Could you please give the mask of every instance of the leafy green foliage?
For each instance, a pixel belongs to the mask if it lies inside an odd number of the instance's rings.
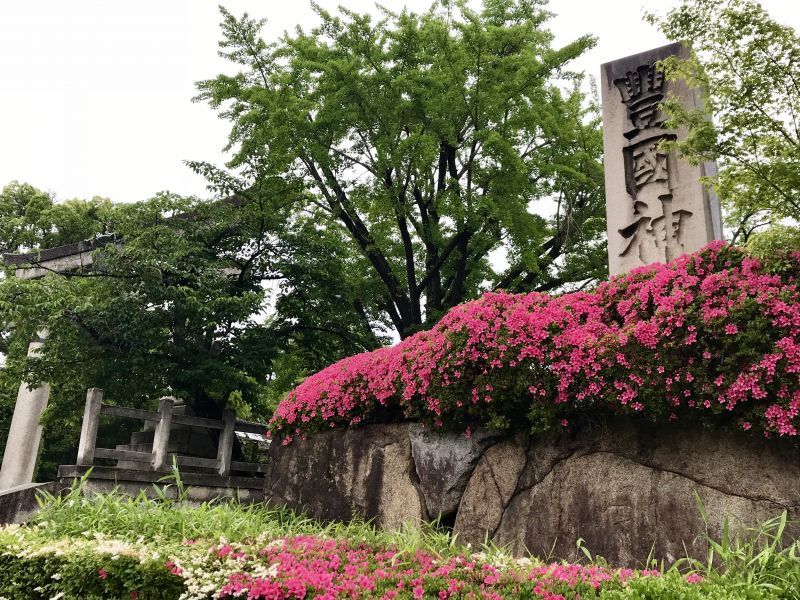
[[[88,239],[99,233],[108,233],[113,204],[107,199],[96,197],[88,201],[80,200],[70,200],[60,203],[55,203],[52,197],[28,184],[13,182],[3,188],[0,194],[0,253],[14,253],[25,250],[40,248],[48,248]]]
[[[731,519],[724,519],[721,538],[717,540],[708,537],[708,552],[706,561],[686,558],[678,566],[687,566],[709,578],[713,578],[732,587],[750,587],[768,594],[778,594],[793,598],[800,598],[800,570],[796,567],[800,558],[800,543],[787,544],[786,529],[790,523],[785,512],[757,526],[740,528],[733,534]],[[708,513],[696,491],[695,498],[698,509],[705,523],[709,523]],[[725,565],[724,572],[718,572],[719,563]]]
[[[203,414],[224,405],[229,394],[238,390],[249,404],[258,405],[259,384],[268,368],[270,348],[253,321],[261,306],[264,294],[256,274],[267,247],[246,248],[243,242],[249,224],[247,211],[227,204],[210,204],[163,194],[147,202],[115,207],[114,226],[125,245],[110,244],[95,252],[92,270],[28,281],[9,279],[3,282],[0,309],[6,322],[14,322],[17,334],[29,339],[43,326],[50,332],[41,357],[24,361],[24,377],[28,382],[52,381],[54,397],[48,417],[68,420],[78,415],[86,387],[103,387],[111,400],[137,406],[167,393],[185,399]]]
[[[74,199],[57,204],[52,196],[28,184],[12,182],[0,190],[0,253],[15,253],[57,246],[91,238],[98,234],[110,231],[113,207],[109,199],[95,198],[88,201]],[[0,316],[0,404],[0,441],[5,439],[23,372],[23,366],[28,347],[30,330],[21,331],[16,326],[12,327],[8,315],[4,314]],[[55,456],[62,455],[57,446],[74,449],[74,443],[70,440],[54,439],[52,449]],[[54,464],[44,466],[46,472],[53,472]],[[0,280],[0,286],[6,286],[11,283],[7,280]],[[43,460],[48,463],[47,455]]]
[[[785,253],[787,249],[800,249],[800,229],[794,226],[781,224],[773,224],[769,229],[752,233],[748,238],[746,246],[749,252],[758,257],[764,259],[773,260]]]
[[[223,9],[221,54],[240,67],[239,73],[199,82],[200,96],[232,123],[229,148],[236,148],[230,166],[245,171],[241,182],[205,163],[189,163],[223,189],[244,191],[257,176],[292,194],[287,234],[309,242],[314,234],[336,250],[314,270],[327,285],[336,276],[335,297],[348,299],[342,308],[367,322],[378,336],[390,325],[403,337],[436,322],[445,311],[489,286],[519,289],[550,289],[605,275],[601,147],[598,110],[579,90],[580,77],[565,70],[567,63],[594,43],[587,35],[560,49],[553,49],[543,2],[505,0],[488,2],[477,12],[462,2],[436,2],[425,14],[383,12],[379,20],[344,9],[336,16],[316,7],[321,24],[309,32],[300,29],[271,44],[259,37],[262,23],[245,15],[239,20]],[[494,273],[488,255],[502,247],[511,265],[502,273]]]
[[[0,317],[4,362],[0,371],[0,433],[7,430],[20,382],[51,382],[50,402],[44,417],[44,451],[40,459],[40,477],[52,476],[58,465],[73,461],[87,387],[104,388],[106,401],[127,406],[151,407],[160,395],[175,395],[201,414],[215,417],[226,404],[248,419],[266,419],[282,394],[306,374],[344,356],[377,347],[386,340],[371,330],[374,312],[354,310],[365,290],[343,286],[343,271],[354,258],[334,235],[317,234],[312,220],[294,219],[296,227],[289,233],[284,225],[289,221],[282,194],[266,196],[253,185],[246,194],[209,202],[164,193],[141,203],[107,206],[102,226],[93,232],[114,231],[119,241],[94,250],[92,267],[32,280],[15,279],[9,271],[0,282]],[[9,229],[5,247],[19,251],[56,243],[58,231],[70,232],[73,212],[56,203],[46,210],[55,220],[46,227]],[[7,197],[26,197],[19,223],[39,223],[40,205],[52,200],[31,186],[13,184]],[[127,442],[133,422],[103,420],[99,437],[107,445]],[[26,357],[28,343],[42,327],[50,332],[40,357]],[[264,312],[269,300],[275,300],[271,311]]]
[[[684,156],[695,163],[717,159],[721,162],[719,175],[715,182],[718,193],[728,209],[728,225],[734,230],[734,242],[744,243],[756,229],[788,219],[796,222],[800,216],[800,68],[800,36],[790,27],[777,23],[756,0],[685,0],[661,19],[651,14],[648,18],[671,40],[687,40],[696,54],[688,61],[669,59],[666,64],[669,77],[682,78],[707,90],[704,109],[688,110],[673,100],[664,103],[673,125],[688,127],[689,137],[676,145]]]

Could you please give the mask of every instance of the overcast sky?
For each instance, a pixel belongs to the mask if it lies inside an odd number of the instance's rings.
[[[134,2],[99,0],[3,0],[0,4],[0,186],[17,179],[55,193],[59,199],[100,196],[126,202],[145,199],[164,189],[183,194],[208,195],[202,178],[192,173],[181,161],[188,159],[224,163],[226,158],[222,152],[229,126],[207,106],[190,102],[195,92],[194,82],[234,68],[217,56],[219,14],[216,0],[138,0]],[[600,38],[596,47],[573,66],[597,75],[601,63],[667,43],[659,33],[641,20],[643,0],[551,0],[550,9],[558,15],[550,24],[559,44],[589,32]],[[308,1],[228,0],[222,3],[236,15],[244,12],[270,20],[264,34],[272,38],[298,24],[311,28],[316,22]],[[800,3],[793,0],[765,0],[764,5],[779,20],[800,30]],[[425,10],[431,0],[388,1],[382,3],[392,9]],[[374,11],[374,1],[348,0],[346,6],[361,11]],[[647,9],[662,11],[675,4],[677,0],[649,0]],[[325,8],[334,9],[342,0],[317,0]]]

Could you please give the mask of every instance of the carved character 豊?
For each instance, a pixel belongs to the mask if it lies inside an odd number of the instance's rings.
[[[661,113],[659,105],[664,100],[664,72],[653,64],[640,66],[634,71],[628,71],[625,76],[614,81],[622,96],[622,101],[626,104],[628,117],[634,128],[623,134],[629,139],[635,137],[641,130],[661,126],[665,119]]]

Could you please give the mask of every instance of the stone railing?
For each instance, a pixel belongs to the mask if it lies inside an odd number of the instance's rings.
[[[139,464],[154,471],[164,471],[174,462],[179,466],[211,469],[220,475],[227,476],[233,471],[262,474],[266,471],[266,464],[231,461],[235,432],[264,435],[266,425],[237,420],[233,411],[225,410],[221,420],[178,414],[174,414],[175,398],[171,397],[160,398],[158,412],[103,404],[103,390],[96,388],[88,389],[77,459],[77,466],[93,466],[96,459],[107,459]],[[105,448],[96,445],[99,422],[102,415],[121,417],[156,423],[151,452]],[[220,430],[216,459],[184,455],[169,451],[170,431],[176,425],[208,429]]]

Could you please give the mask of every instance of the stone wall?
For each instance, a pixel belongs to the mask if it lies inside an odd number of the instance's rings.
[[[461,542],[479,544],[486,539],[511,548],[515,553],[575,557],[577,538],[582,538],[589,550],[617,565],[639,566],[650,555],[670,562],[685,555],[684,547],[694,556],[705,557],[704,525],[695,502],[698,495],[711,519],[710,535],[719,535],[724,514],[732,517],[734,523],[757,524],[788,509],[791,517],[800,518],[800,447],[785,440],[765,440],[751,435],[675,425],[656,425],[619,419],[540,436],[476,433],[472,438],[430,431],[417,424],[375,425],[320,434],[283,446],[273,445],[266,482],[266,498],[276,505],[286,505],[325,520],[346,520],[357,514],[385,527],[440,517],[442,522],[451,526]]]
[[[39,506],[37,499],[39,492],[55,493],[55,482],[47,483],[32,483],[20,485],[0,492],[0,525],[24,523],[38,510]]]
[[[60,465],[55,488],[60,492],[68,489],[78,480],[84,478],[83,491],[90,494],[115,492],[134,497],[143,492],[150,498],[158,497],[163,493],[166,497],[174,499],[178,497],[180,491],[165,471],[145,471],[140,468],[132,469],[98,466]],[[214,474],[185,471],[181,470],[180,476],[186,501],[195,504],[214,501],[236,500],[245,503],[258,503],[264,501],[263,479],[259,477],[229,476],[221,476]],[[156,493],[155,487],[159,488],[160,492]]]

